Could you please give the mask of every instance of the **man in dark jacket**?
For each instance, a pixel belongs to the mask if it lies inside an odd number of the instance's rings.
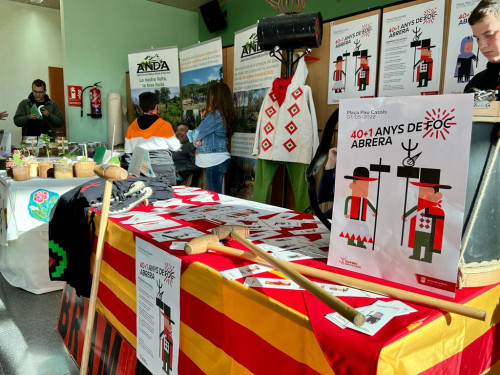
[[[60,109],[57,103],[49,98],[46,92],[46,85],[43,80],[37,79],[32,83],[32,90],[27,99],[22,100],[18,106],[14,118],[15,125],[22,128],[22,136],[38,136],[41,134],[48,134],[51,138],[55,138],[56,133],[55,129],[64,126],[64,119]]]
[[[191,186],[196,186],[196,185],[201,169],[195,165],[195,154],[196,148],[189,139],[187,134],[189,130],[192,130],[189,124],[181,123],[176,127],[176,136],[181,143],[181,147],[178,151],[172,152],[172,157],[175,165],[177,176],[177,184],[179,185],[186,184],[185,179],[186,181],[191,174],[193,175]]]
[[[468,22],[477,41],[480,50],[488,61],[486,69],[475,75],[465,87],[464,92],[472,92],[473,88],[484,90],[499,90],[496,100],[500,100],[500,3],[496,0],[482,0],[471,13],[469,17]]]

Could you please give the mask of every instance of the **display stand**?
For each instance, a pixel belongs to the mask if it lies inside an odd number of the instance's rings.
[[[500,282],[500,233],[498,229],[500,224],[500,208],[498,204],[498,193],[500,189],[500,159],[499,155],[500,143],[498,137],[500,118],[500,102],[491,102],[489,108],[475,108],[474,112],[467,186],[464,225],[461,254],[459,265],[459,287],[473,287],[492,284]]]

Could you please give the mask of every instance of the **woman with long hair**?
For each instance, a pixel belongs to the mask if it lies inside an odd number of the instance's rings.
[[[230,163],[230,155],[227,148],[228,140],[232,135],[232,126],[235,119],[235,112],[232,93],[227,85],[221,82],[217,82],[210,85],[207,92],[207,102],[206,113],[200,124],[193,132],[193,144],[197,147],[196,154],[196,165],[205,170],[205,186],[207,190],[222,193],[222,184],[224,175]]]

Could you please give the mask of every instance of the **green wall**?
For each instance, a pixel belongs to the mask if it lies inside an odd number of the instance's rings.
[[[221,1],[221,7],[223,11],[227,11],[226,20],[228,27],[218,32],[209,33],[201,16],[199,18],[199,40],[203,41],[221,36],[223,46],[233,45],[234,41],[234,32],[240,30],[256,23],[260,18],[273,16],[279,14],[264,0],[226,0],[225,2]],[[377,7],[395,3],[400,1],[388,0],[305,0],[306,5],[303,13],[316,12],[320,11],[324,20],[341,17],[350,14],[370,10]]]
[[[88,90],[84,93],[84,117],[80,117],[80,107],[66,107],[67,128],[68,138],[72,141],[107,142],[107,97],[109,92],[117,92],[121,94],[123,106],[126,106],[126,87],[125,74],[128,70],[127,54],[131,52],[176,45],[180,48],[194,44],[198,41],[198,14],[143,0],[61,0],[61,25],[63,38],[64,60],[64,73],[65,85],[79,85],[84,87],[102,80],[101,96],[103,107],[103,119],[92,119],[87,116],[89,103]]]

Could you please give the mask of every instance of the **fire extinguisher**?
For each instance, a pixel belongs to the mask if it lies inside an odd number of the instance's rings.
[[[86,89],[90,88],[90,108],[91,114],[87,114],[93,118],[102,118],[102,113],[101,94],[100,85],[101,81],[100,81],[86,87],[82,90],[81,117],[83,117],[83,94]]]

